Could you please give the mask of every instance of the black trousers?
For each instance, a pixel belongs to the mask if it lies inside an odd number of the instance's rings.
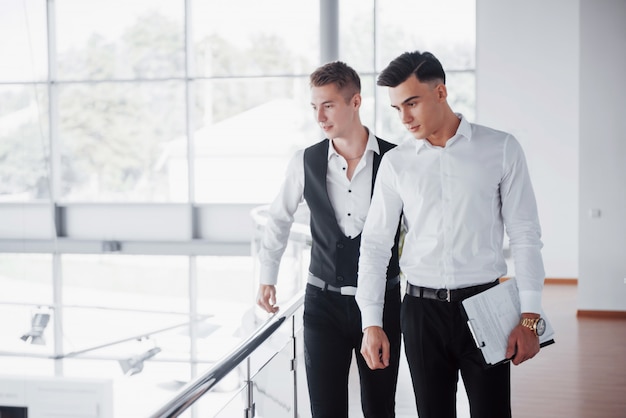
[[[459,370],[464,382],[469,401],[471,417],[478,418],[511,418],[510,393],[510,363],[487,368],[481,354],[474,341],[465,319],[460,302],[445,302],[406,295],[402,301],[401,318],[402,330],[404,337],[405,351],[412,379],[419,418],[456,418],[456,396]]]
[[[312,416],[316,418],[348,418],[348,376],[353,353],[355,353],[360,379],[362,407],[365,418],[384,418],[395,417],[395,400],[401,344],[400,317],[401,298],[399,284],[386,292],[383,319],[383,325],[391,344],[390,366],[382,370],[370,370],[360,352],[362,336],[360,311],[354,297],[320,289],[309,284],[306,289],[304,307],[304,353]]]

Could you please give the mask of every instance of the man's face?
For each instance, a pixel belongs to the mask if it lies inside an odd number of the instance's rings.
[[[446,99],[447,92],[444,84],[432,82],[422,83],[412,74],[407,80],[395,87],[389,87],[389,94],[391,106],[397,110],[401,121],[416,139],[425,139],[437,133],[443,124],[444,109],[443,105]]]
[[[344,136],[358,119],[358,111],[360,103],[360,94],[355,94],[347,103],[345,97],[337,88],[335,84],[330,84],[311,88],[311,104],[316,120],[329,139],[332,139]]]

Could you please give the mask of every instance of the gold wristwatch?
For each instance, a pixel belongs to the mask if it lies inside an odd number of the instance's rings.
[[[539,337],[543,335],[545,331],[546,326],[544,318],[522,318],[521,325],[530,329],[534,332],[537,337]]]

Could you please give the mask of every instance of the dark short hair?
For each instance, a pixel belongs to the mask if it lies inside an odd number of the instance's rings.
[[[339,61],[334,61],[325,64],[316,69],[310,76],[310,87],[319,87],[331,84],[335,84],[338,90],[343,94],[348,102],[353,96],[361,91],[361,85],[360,78],[355,70],[343,62]]]
[[[431,52],[424,52],[415,51],[411,52],[405,52],[390,62],[388,66],[379,74],[377,81],[378,86],[395,87],[407,80],[411,75],[415,75],[420,82],[440,81],[445,85],[446,75],[440,62]]]

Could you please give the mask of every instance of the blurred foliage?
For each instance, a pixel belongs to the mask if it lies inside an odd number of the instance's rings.
[[[15,200],[23,200],[27,198],[36,198],[41,199],[49,197],[48,166],[49,144],[48,137],[47,100],[43,88],[32,85],[21,85],[17,86],[0,86],[0,200],[3,195],[11,197]]]
[[[170,201],[167,167],[161,161],[169,142],[186,139],[187,86],[191,95],[194,129],[222,121],[276,98],[300,98],[308,82],[308,73],[318,64],[310,61],[309,55],[289,47],[285,39],[269,34],[249,35],[248,44],[239,44],[214,33],[194,43],[189,61],[193,72],[192,80],[185,80],[185,30],[183,22],[151,11],[139,18],[115,40],[94,32],[81,46],[64,51],[55,60],[60,83],[54,86],[58,105],[58,139],[60,167],[53,166],[60,174],[60,199],[72,201]],[[0,200],[43,200],[50,196],[48,176],[50,169],[48,101],[46,85],[15,85],[0,87]],[[364,35],[372,25],[372,14],[357,12],[343,28],[342,45],[344,59],[365,74],[374,75],[372,38]],[[452,108],[471,118],[474,106],[474,76],[471,72],[450,74]],[[379,90],[377,133],[395,142],[406,134],[396,115],[385,105],[387,97]],[[472,68],[474,58],[468,45],[447,45],[437,51],[446,68]],[[402,28],[391,28],[378,34],[382,46],[403,40]],[[373,93],[372,86],[364,86],[364,92]]]

